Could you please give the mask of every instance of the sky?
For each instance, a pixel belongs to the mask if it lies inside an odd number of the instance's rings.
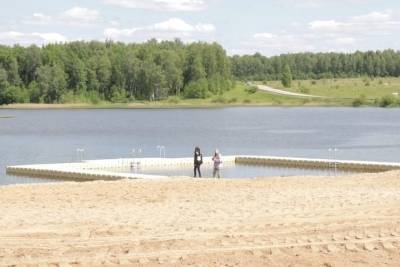
[[[400,0],[249,0],[245,1],[237,0],[0,0],[0,44],[10,45],[19,44],[25,46],[32,44],[43,45],[50,43],[68,42],[80,40],[98,40],[103,41],[107,39],[124,42],[142,42],[154,38],[158,40],[171,40],[178,38],[185,42],[203,41],[220,43],[227,51],[229,55],[253,54],[257,52],[269,56],[285,53],[306,52],[345,52],[391,49],[400,50]]]

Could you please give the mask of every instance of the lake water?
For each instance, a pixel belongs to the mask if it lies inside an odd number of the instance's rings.
[[[400,109],[350,108],[277,108],[261,107],[256,108],[190,109],[150,109],[86,110],[0,110],[0,116],[10,116],[14,117],[0,119],[0,184],[6,184],[48,181],[48,180],[7,176],[5,172],[5,166],[23,164],[69,162],[77,160],[76,148],[85,148],[85,159],[92,159],[130,157],[132,149],[142,148],[142,156],[158,156],[157,145],[165,145],[167,156],[187,157],[192,155],[194,146],[200,146],[204,155],[211,155],[215,148],[219,148],[224,155],[237,154],[329,158],[328,148],[339,148],[335,158],[342,159],[387,161],[400,161]]]

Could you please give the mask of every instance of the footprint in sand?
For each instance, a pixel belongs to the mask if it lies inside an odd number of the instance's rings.
[[[384,249],[388,251],[395,251],[396,249],[391,242],[382,242],[381,244]]]
[[[383,238],[388,236],[388,233],[386,233],[380,232],[379,235],[379,237]]]
[[[320,247],[318,246],[313,245],[306,247],[310,249],[312,249],[310,250],[314,253],[319,253],[320,251]]]
[[[119,260],[119,265],[124,266],[131,266],[132,264],[132,263],[129,259],[125,258]],[[88,266],[90,266],[89,264]]]
[[[295,243],[295,239],[288,237],[286,237],[284,241],[286,244],[291,244]]]
[[[355,244],[351,243],[347,243],[346,245],[345,243],[345,249],[352,252],[356,252],[359,251],[359,250]]]
[[[375,244],[371,243],[364,243],[363,248],[365,249],[363,250],[371,251],[375,250],[376,247]]]
[[[330,252],[335,252],[339,251],[339,248],[335,245],[329,244],[331,245],[327,245],[327,251]]]
[[[364,238],[364,235],[361,233],[357,233],[355,237],[355,238],[359,240]]]
[[[354,239],[350,236],[346,235],[344,238],[344,240],[348,241]]]
[[[340,236],[336,234],[333,234],[332,237],[332,241],[340,241],[344,239]]]
[[[267,254],[272,255],[276,255],[281,254],[281,250],[278,248],[270,248],[267,250]]]
[[[391,235],[393,237],[399,237],[400,235],[398,232],[392,232]]]
[[[389,235],[390,234],[388,230],[386,229],[381,229],[379,235],[381,237],[385,237]]]
[[[262,257],[264,254],[262,251],[258,250],[252,250],[251,252],[253,256],[257,257],[258,258]]]
[[[158,263],[162,265],[163,264],[169,262],[169,258],[167,257],[158,257],[157,260]]]
[[[373,238],[376,236],[372,233],[367,231],[366,230],[365,235],[367,238]]]

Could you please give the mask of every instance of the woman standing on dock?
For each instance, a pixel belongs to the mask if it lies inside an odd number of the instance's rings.
[[[213,155],[212,161],[214,162],[213,177],[214,178],[219,177],[217,178],[221,178],[220,175],[220,169],[222,165],[222,161],[221,156],[218,150],[218,148],[215,152],[214,157]]]
[[[196,179],[196,170],[197,170],[199,177],[200,178],[201,178],[201,174],[200,167],[203,162],[203,158],[199,147],[195,147],[194,156],[194,176]]]

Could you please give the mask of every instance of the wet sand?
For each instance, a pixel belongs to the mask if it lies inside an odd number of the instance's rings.
[[[0,186],[0,265],[35,266],[233,266],[400,266],[400,171],[379,174],[364,174],[347,177],[300,177],[230,180],[194,179],[175,179],[160,181],[128,181],[75,183],[71,182],[35,185]]]

